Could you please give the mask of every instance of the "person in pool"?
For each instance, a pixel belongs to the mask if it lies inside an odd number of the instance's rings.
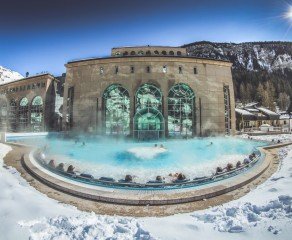
[[[160,148],[166,149],[162,143],[160,146]]]
[[[213,142],[210,142],[209,145],[206,146],[209,146],[213,145]]]

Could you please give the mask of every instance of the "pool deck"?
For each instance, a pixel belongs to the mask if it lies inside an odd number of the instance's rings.
[[[95,212],[101,214],[136,216],[161,216],[198,210],[221,204],[238,198],[244,195],[271,176],[277,169],[279,162],[277,154],[278,148],[283,147],[292,143],[284,143],[262,148],[260,149],[266,155],[264,160],[254,166],[246,172],[234,177],[212,184],[197,188],[180,189],[175,191],[161,190],[132,190],[112,189],[100,187],[96,188],[89,188],[84,184],[74,184],[69,181],[65,181],[61,178],[57,178],[53,175],[47,173],[33,162],[30,155],[31,149],[27,146],[22,146],[15,144],[10,146],[14,149],[8,153],[4,159],[7,165],[15,167],[28,182],[39,191],[61,202],[73,205],[82,210]],[[24,158],[20,157],[24,154]]]

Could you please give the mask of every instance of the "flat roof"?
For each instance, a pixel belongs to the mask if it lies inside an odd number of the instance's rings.
[[[110,59],[129,58],[153,58],[157,57],[172,58],[185,58],[194,59],[205,60],[218,61],[222,62],[231,63],[231,61],[227,60],[211,58],[200,57],[188,56],[183,56],[163,55],[132,55],[130,56],[115,56],[101,57],[97,57],[80,59],[69,61],[66,63],[68,64],[72,63],[90,61],[95,60]]]
[[[55,80],[55,78],[52,74],[48,73],[44,73],[46,74],[41,74],[28,77],[19,79],[17,80],[6,83],[0,85],[0,87],[3,86],[15,83],[22,81],[28,80],[39,77],[43,76],[48,75],[54,78]]]
[[[157,46],[149,45],[145,45],[143,46],[127,46],[113,47],[112,49],[128,48],[176,48],[180,49],[182,48],[186,49],[184,47],[172,46]]]

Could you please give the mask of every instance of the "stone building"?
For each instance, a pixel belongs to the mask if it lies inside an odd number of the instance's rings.
[[[201,136],[217,134],[235,134],[235,110],[234,95],[231,71],[231,62],[225,61],[199,58],[188,56],[185,48],[145,46],[143,47],[129,47],[113,48],[110,57],[97,58],[72,61],[66,64],[66,76],[64,88],[63,116],[67,116],[63,123],[63,129],[68,130],[113,135],[120,135],[133,136],[140,139],[167,137],[184,137]]]
[[[58,122],[58,116],[56,116],[56,99],[57,87],[59,80],[49,74],[40,75],[24,78],[16,81],[0,85],[0,127],[1,131],[16,132],[29,132],[50,131],[58,129],[57,125],[62,123]]]

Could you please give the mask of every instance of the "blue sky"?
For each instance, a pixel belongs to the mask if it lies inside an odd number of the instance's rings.
[[[27,70],[31,74],[48,71],[55,75],[65,72],[64,64],[70,60],[80,58],[109,56],[111,47],[135,45],[163,45],[176,46],[196,41],[204,40],[222,42],[268,41],[272,40],[291,41],[292,37],[292,29],[288,31],[291,23],[281,17],[288,8],[290,2],[282,0],[220,0],[206,0],[202,1],[190,0],[98,0],[52,0],[48,1],[36,0],[1,0],[0,29],[0,65],[4,66],[17,71],[24,75]]]

